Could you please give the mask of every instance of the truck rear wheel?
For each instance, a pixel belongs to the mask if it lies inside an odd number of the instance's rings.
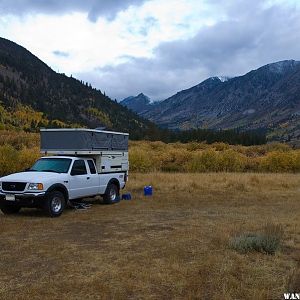
[[[120,198],[120,193],[119,189],[117,185],[112,183],[109,183],[106,189],[106,191],[104,195],[103,196],[103,202],[106,204],[112,204],[118,202],[119,202]]]
[[[1,204],[0,208],[3,213],[7,215],[11,214],[15,214],[19,212],[21,208],[21,207],[13,205],[11,205]]]
[[[48,216],[51,217],[57,217],[61,215],[65,207],[66,203],[64,195],[61,192],[57,191],[51,191],[47,196],[44,209]]]

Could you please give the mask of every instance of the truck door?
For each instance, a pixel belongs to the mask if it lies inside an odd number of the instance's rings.
[[[89,182],[89,195],[95,195],[99,194],[100,186],[100,177],[98,173],[97,172],[94,161],[92,159],[88,159],[87,162],[88,168],[90,172],[89,173],[90,177]]]
[[[74,199],[84,197],[89,195],[89,189],[90,181],[89,183],[90,178],[90,174],[87,173],[87,170],[85,162],[83,159],[79,159],[74,161],[70,174],[69,187],[69,195],[70,199]]]

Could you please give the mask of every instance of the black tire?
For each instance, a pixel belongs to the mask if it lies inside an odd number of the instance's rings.
[[[8,215],[15,214],[19,212],[21,208],[20,206],[12,205],[2,204],[0,207],[0,208],[3,213],[4,214]]]
[[[117,185],[112,183],[109,183],[106,189],[106,191],[104,195],[103,196],[103,200],[104,204],[112,204],[120,201],[120,191]]]
[[[64,196],[63,193],[62,193],[58,191],[51,191],[46,197],[46,199],[44,209],[46,213],[49,217],[58,217],[62,214],[64,210],[66,205],[66,201]]]

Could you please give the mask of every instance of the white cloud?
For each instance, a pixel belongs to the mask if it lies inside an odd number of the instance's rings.
[[[115,20],[111,21],[100,18],[95,22],[90,22],[86,13],[72,13],[60,15],[44,14],[30,14],[20,17],[10,15],[2,17],[0,33],[3,36],[20,44],[38,56],[55,69],[68,74],[83,71],[87,72],[105,65],[114,65],[124,61],[127,56],[140,57],[152,57],[154,48],[162,42],[192,37],[201,26],[213,24],[214,18],[207,15],[207,4],[193,6],[193,1],[171,0],[164,2],[153,0],[139,7],[131,6],[125,11],[120,12]],[[64,58],[53,55],[53,51],[60,51],[68,53]]]
[[[300,38],[300,11],[289,7],[273,6],[265,8],[259,0],[251,3],[251,7],[245,7],[241,15],[236,7],[231,8],[229,1],[227,18],[211,26],[203,26],[194,37],[184,40],[175,40],[162,43],[155,49],[153,57],[149,58],[132,58],[126,63],[99,69],[91,73],[82,72],[79,76],[100,86],[105,87],[106,93],[117,99],[121,99],[129,95],[136,95],[141,91],[155,100],[162,100],[181,90],[197,84],[208,77],[221,75],[234,76],[240,75],[268,63],[289,59],[300,60],[300,46],[298,42]]]
[[[272,59],[291,58],[296,52],[295,40],[299,40],[299,23],[295,20],[299,17],[297,0],[255,0],[251,1],[243,0],[133,0],[129,1],[117,0],[110,2],[100,11],[101,5],[94,6],[97,1],[89,0],[84,6],[81,1],[67,1],[64,6],[61,1],[53,1],[48,5],[35,5],[37,1],[29,0],[19,1],[20,7],[11,5],[12,1],[4,0],[0,6],[0,16],[2,11],[0,22],[0,35],[16,42],[26,48],[56,70],[68,74],[76,74],[89,81],[112,97],[120,98],[143,91],[158,100],[168,96],[182,88],[187,88],[210,75],[232,75],[236,72],[244,72]],[[3,15],[3,5],[4,1],[9,9],[10,15]],[[275,15],[282,11],[285,18]]]

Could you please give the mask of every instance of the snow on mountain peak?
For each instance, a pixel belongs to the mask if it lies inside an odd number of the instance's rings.
[[[270,69],[269,70],[275,73],[279,73],[280,74],[284,73],[289,70],[295,68],[295,67],[300,65],[300,63],[299,61],[291,60],[283,60],[285,61],[281,61],[274,63],[269,64],[266,66]]]
[[[229,80],[230,78],[231,80],[231,77],[225,76],[217,76],[217,77],[221,82],[225,82]]]

